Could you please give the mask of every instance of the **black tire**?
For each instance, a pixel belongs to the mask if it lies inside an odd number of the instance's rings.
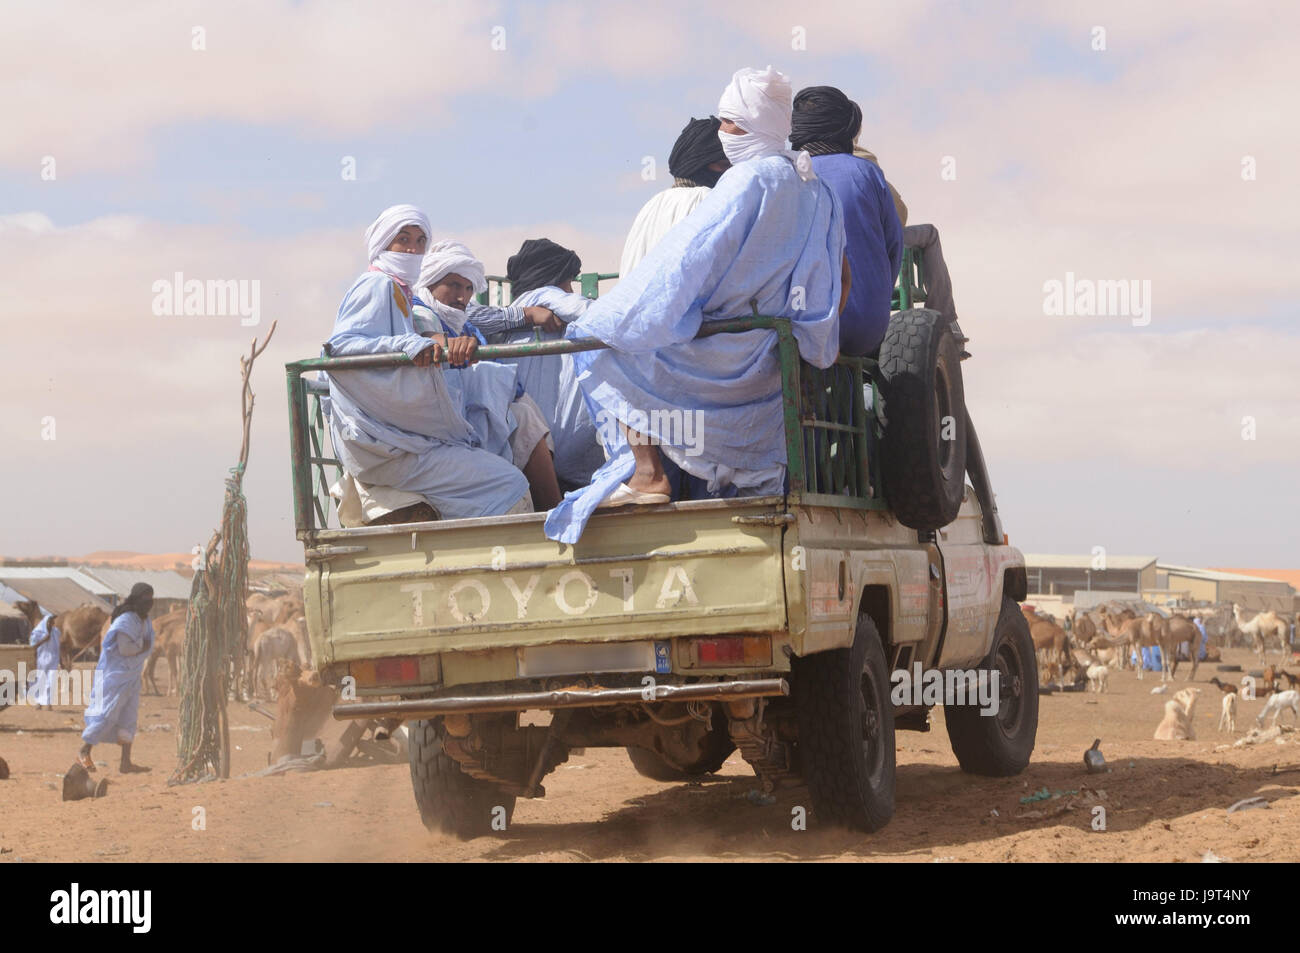
[[[895,727],[888,668],[879,634],[870,617],[859,617],[852,648],[824,652],[794,660],[791,672],[797,716],[799,757],[817,818],[826,824],[870,832],[883,828],[893,816],[895,807],[896,767]]]
[[[704,737],[704,754],[694,763],[680,768],[668,762],[659,753],[640,746],[627,746],[626,750],[633,766],[640,775],[664,783],[690,781],[717,772],[736,748],[725,726],[725,715],[719,713],[714,716],[715,727],[721,721],[722,727],[716,727]]]
[[[444,728],[441,719],[415,721],[408,724],[410,768],[415,798],[423,822],[428,830],[444,832],[465,840],[494,833],[492,826],[494,808],[504,807],[507,829],[513,815],[517,797],[502,793],[491,784],[471,777],[463,772],[459,764],[443,751]]]
[[[959,344],[941,313],[925,309],[911,309],[892,316],[879,352],[880,387],[886,420],[881,441],[881,466],[884,494],[894,514],[903,525],[919,530],[935,530],[955,520],[964,495],[966,462],[967,428]],[[942,439],[946,431],[952,439]]]
[[[1019,774],[1028,765],[1036,740],[1039,690],[1036,654],[1027,622],[1014,601],[1005,597],[996,627],[993,647],[979,668],[999,671],[1000,694],[998,710],[995,715],[982,715],[979,704],[945,706],[944,715],[951,746],[963,771],[977,775],[1003,777]]]

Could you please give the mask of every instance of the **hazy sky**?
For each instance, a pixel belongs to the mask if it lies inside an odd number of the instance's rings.
[[[710,115],[734,68],[773,64],[802,85],[837,84],[863,106],[863,137],[919,222],[939,226],[972,359],[964,364],[966,390],[1012,541],[1031,552],[1142,552],[1187,565],[1300,566],[1300,415],[1297,406],[1300,193],[1294,69],[1297,4],[800,2],[645,3],[167,3],[8,3],[0,43],[0,322],[1,554],[24,555],[115,549],[186,552],[218,522],[225,473],[238,453],[238,355],[276,319],[280,328],[257,368],[253,451],[246,482],[254,556],[301,560],[292,525],[283,363],[318,353],[343,292],[365,266],[362,230],[385,205],[414,201],[429,213],[437,236],[464,239],[497,273],[522,239],[545,235],[577,249],[587,270],[615,270],[626,231],[643,201],[669,184],[666,153],[687,118]],[[184,277],[259,282],[260,325],[229,316],[156,316],[154,282]],[[1135,281],[1142,307],[1119,315],[1051,314],[1049,282]],[[643,179],[644,157],[656,157],[657,179]]]

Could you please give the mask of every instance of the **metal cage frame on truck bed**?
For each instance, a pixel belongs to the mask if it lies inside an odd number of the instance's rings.
[[[780,364],[789,502],[870,509],[886,509],[874,447],[878,435],[875,411],[881,403],[873,376],[874,360],[841,356],[830,368],[817,369],[800,358],[790,319],[757,316],[704,323],[699,336],[761,329],[775,332]],[[329,394],[325,383],[302,375],[322,371],[413,366],[409,357],[397,351],[391,354],[307,359],[286,364],[296,536],[304,541],[317,532],[338,526],[331,516],[328,468],[333,467],[335,481],[344,473],[337,458],[326,455],[326,419],[321,399]],[[587,339],[484,346],[477,351],[480,360],[549,355],[606,348],[602,341]],[[869,407],[864,395],[872,395]]]

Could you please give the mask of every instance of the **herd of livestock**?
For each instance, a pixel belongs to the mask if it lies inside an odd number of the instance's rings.
[[[1188,680],[1195,679],[1203,643],[1207,661],[1219,661],[1219,648],[1249,645],[1264,664],[1270,651],[1280,653],[1279,670],[1291,653],[1292,618],[1273,611],[1252,613],[1233,603],[1194,608],[1170,610],[1140,603],[1107,603],[1090,610],[1073,610],[1063,623],[1028,604],[1021,606],[1038,654],[1040,682],[1060,687],[1080,685],[1085,678],[1093,685],[1110,669],[1125,670],[1136,657],[1138,678],[1142,678],[1142,657],[1158,656],[1162,682],[1172,679],[1183,656],[1190,665]],[[1204,629],[1204,636],[1197,626],[1197,619]],[[1142,650],[1158,649],[1148,654]]]

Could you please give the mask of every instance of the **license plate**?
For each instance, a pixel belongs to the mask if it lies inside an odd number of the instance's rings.
[[[518,653],[518,677],[536,677],[608,672],[658,672],[655,643],[647,641],[579,645],[547,645],[522,648]]]

